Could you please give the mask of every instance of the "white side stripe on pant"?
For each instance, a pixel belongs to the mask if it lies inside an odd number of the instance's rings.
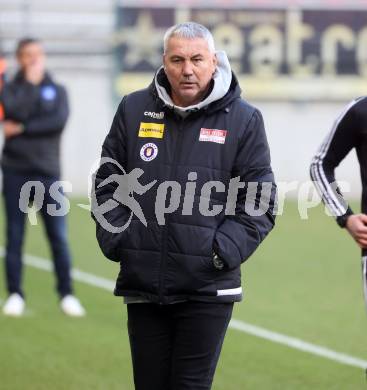
[[[366,306],[367,304],[367,256],[363,256],[365,257],[362,257],[362,271],[363,285],[364,295]]]
[[[334,351],[328,348],[307,342],[297,338],[292,337],[265,329],[236,319],[232,319],[229,326],[231,328],[251,335],[284,345],[291,348],[305,352],[331,360],[342,364],[365,369],[367,368],[367,360],[365,360],[342,353]],[[74,269],[72,273],[73,279],[88,285],[112,292],[116,283],[111,280],[82,271]],[[26,265],[49,272],[52,270],[52,264],[49,260],[41,258],[37,256],[25,255],[24,260]],[[0,257],[4,257],[4,249],[0,247]]]
[[[242,294],[242,287],[238,287],[238,288],[227,289],[217,290],[217,296],[223,296],[238,295]]]

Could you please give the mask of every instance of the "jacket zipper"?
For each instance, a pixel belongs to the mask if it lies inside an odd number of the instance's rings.
[[[163,293],[164,283],[164,278],[166,269],[167,255],[167,248],[168,232],[167,227],[169,219],[169,214],[167,214],[163,228],[162,247],[162,257],[160,265],[159,274],[159,288],[158,292],[159,296],[159,304],[164,304],[165,302]],[[175,176],[177,170],[177,166],[176,162],[178,159],[177,157],[180,143],[182,136],[182,131],[184,120],[184,118],[180,118],[180,122],[179,122],[177,139],[175,145],[172,164],[172,168],[169,179],[171,181]]]

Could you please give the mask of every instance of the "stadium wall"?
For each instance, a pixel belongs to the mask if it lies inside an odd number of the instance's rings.
[[[27,32],[44,39],[49,56],[49,67],[57,79],[67,86],[71,103],[71,115],[62,142],[63,170],[63,178],[72,183],[74,195],[86,195],[88,188],[88,175],[93,163],[99,155],[103,140],[109,129],[119,97],[113,96],[116,86],[116,53],[113,42],[116,19],[116,2],[104,0],[84,1],[65,1],[62,5],[44,1],[28,1],[28,8],[24,9],[24,2],[18,1],[0,0],[0,38],[11,72],[14,68],[12,53],[16,40]],[[350,93],[337,99],[331,98],[294,100],[285,96],[281,99],[263,97],[255,94],[248,96],[249,101],[263,110],[272,156],[274,170],[278,181],[309,181],[308,169],[311,158],[330,129],[335,118],[354,94]],[[354,151],[342,164],[336,175],[339,180],[350,182],[351,188],[350,197],[358,197],[360,192],[360,183],[359,174]],[[246,99],[248,86],[254,80],[243,78],[241,84]],[[130,77],[121,80],[134,89]],[[150,71],[148,79],[153,76]]]

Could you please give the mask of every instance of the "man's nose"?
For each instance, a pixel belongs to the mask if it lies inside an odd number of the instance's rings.
[[[183,75],[186,77],[191,76],[193,73],[192,65],[190,61],[185,61],[183,67]]]

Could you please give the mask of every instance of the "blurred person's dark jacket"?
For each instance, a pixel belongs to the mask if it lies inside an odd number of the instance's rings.
[[[0,96],[0,101],[4,107],[5,119],[22,123],[24,129],[21,134],[5,140],[1,163],[2,167],[24,173],[30,173],[56,177],[60,177],[60,139],[61,133],[65,126],[69,113],[67,94],[64,87],[54,82],[47,72],[40,85],[34,85],[24,79],[22,72],[18,72],[12,81],[5,84]]]

